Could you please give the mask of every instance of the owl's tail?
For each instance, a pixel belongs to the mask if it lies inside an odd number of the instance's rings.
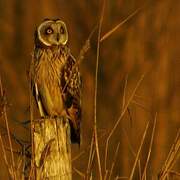
[[[81,110],[79,106],[75,106],[74,103],[68,110],[67,108],[67,113],[69,117],[69,121],[71,129],[71,142],[74,143],[78,143],[80,147],[81,141],[81,135],[80,128],[81,114]]]
[[[75,128],[73,123],[72,120],[69,120],[71,131],[71,142],[74,143],[80,144],[79,145],[80,147],[81,142],[80,127],[76,128],[78,127]]]

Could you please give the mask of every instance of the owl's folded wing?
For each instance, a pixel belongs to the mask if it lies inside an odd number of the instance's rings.
[[[61,78],[62,90],[63,97],[65,106],[66,106],[66,110],[71,119],[70,118],[70,123],[73,128],[71,128],[72,140],[74,139],[74,141],[80,143],[80,131],[81,111],[81,78],[78,65],[76,63],[74,58],[70,55],[68,58],[66,63],[63,69]]]

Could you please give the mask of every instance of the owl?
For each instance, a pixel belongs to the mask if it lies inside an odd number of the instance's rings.
[[[41,117],[45,118],[46,116],[54,118],[62,116],[66,116],[69,120],[70,125],[71,129],[71,141],[75,143],[80,143],[80,132],[81,110],[81,78],[78,65],[77,66],[76,60],[71,54],[70,50],[67,44],[68,40],[68,33],[67,28],[65,23],[59,19],[45,19],[35,30],[34,46],[33,65],[33,73],[32,84],[33,94],[39,110]]]

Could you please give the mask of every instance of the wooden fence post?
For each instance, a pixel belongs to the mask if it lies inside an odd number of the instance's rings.
[[[55,118],[49,118],[37,120],[34,123],[34,134],[33,132],[34,138],[34,150],[35,174],[36,180],[48,179],[49,180],[71,180],[72,178],[71,155],[71,149],[70,130],[70,126],[68,120],[63,117],[62,117],[54,119]]]

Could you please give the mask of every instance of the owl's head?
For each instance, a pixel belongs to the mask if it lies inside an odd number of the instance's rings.
[[[56,20],[51,20],[47,19],[49,20],[45,20],[37,27],[36,34],[36,38],[37,38],[39,42],[48,47],[54,46],[65,45],[67,45],[66,44],[68,40],[68,34],[66,26],[64,22],[58,19]]]

